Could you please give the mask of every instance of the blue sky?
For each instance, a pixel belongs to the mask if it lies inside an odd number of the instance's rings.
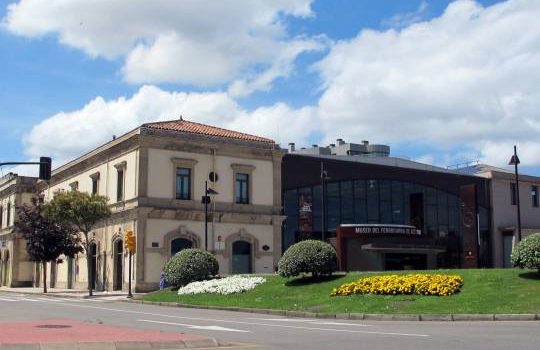
[[[67,6],[56,0],[0,1],[0,82],[0,161],[33,159],[41,155],[52,155],[56,166],[145,121],[177,118],[180,113],[189,119],[272,137],[285,146],[289,141],[302,145],[329,143],[339,136],[356,143],[364,139],[391,145],[393,154],[441,166],[477,159],[502,167],[517,143],[525,172],[540,175],[540,142],[536,141],[540,122],[536,107],[540,106],[539,77],[540,31],[535,19],[540,13],[537,0],[494,1],[396,0],[300,0],[281,3],[276,1],[231,1],[228,8],[217,9],[199,2],[133,1],[128,8],[125,1],[104,1],[93,5],[81,0]]]

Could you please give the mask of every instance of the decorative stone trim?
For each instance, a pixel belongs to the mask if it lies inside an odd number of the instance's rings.
[[[69,187],[70,187],[72,191],[77,191],[79,187],[79,183],[78,181],[74,181],[74,182],[69,183]]]
[[[223,256],[226,258],[232,257],[232,244],[237,241],[245,241],[251,244],[251,249],[252,249],[251,253],[253,258],[260,258],[261,254],[259,247],[259,240],[254,236],[246,231],[245,229],[241,228],[238,232],[228,236],[225,240],[225,249],[223,252]],[[229,264],[230,271],[232,271],[232,258]],[[252,263],[254,267],[254,259],[252,259]]]
[[[100,172],[98,172],[100,171],[96,172],[88,176],[93,180],[99,180],[100,178]]]
[[[171,256],[170,254],[172,241],[178,238],[182,238],[191,241],[194,249],[200,247],[200,238],[196,234],[192,232],[187,230],[186,226],[182,225],[176,229],[167,233],[164,237],[162,246],[161,250],[162,256],[166,256],[169,260]]]
[[[126,169],[127,165],[127,161],[124,161],[120,162],[116,164],[114,164],[114,166],[117,170],[121,170]]]

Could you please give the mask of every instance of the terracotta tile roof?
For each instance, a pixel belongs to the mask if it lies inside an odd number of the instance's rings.
[[[142,127],[156,129],[175,131],[212,136],[236,139],[240,140],[251,141],[266,143],[275,143],[273,140],[266,138],[230,130],[194,122],[181,119],[176,120],[147,123],[143,124]]]

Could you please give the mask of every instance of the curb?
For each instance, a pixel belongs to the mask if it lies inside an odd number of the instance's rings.
[[[166,350],[172,350],[190,348],[216,348],[221,345],[213,338],[205,338],[201,339],[181,341],[177,342],[137,342],[133,341],[123,342],[85,342],[63,343],[11,344],[0,344],[0,349],[3,350]]]
[[[10,290],[0,290],[0,292],[4,293],[19,294],[29,296],[38,296],[43,297],[43,296],[60,298],[81,299],[97,299],[109,297],[116,297],[123,296],[127,298],[127,294],[120,294],[98,295],[88,296],[87,294],[81,295],[75,292],[65,292],[65,294],[60,294],[53,292],[47,293],[37,292],[35,293],[22,291]],[[1,350],[4,349],[0,347]],[[117,300],[112,300],[115,301]]]
[[[153,305],[195,309],[202,309],[239,312],[262,314],[268,315],[283,316],[305,318],[319,318],[345,320],[393,321],[422,321],[426,322],[433,321],[451,322],[468,321],[540,321],[540,314],[375,314],[353,313],[340,313],[336,314],[316,313],[304,311],[281,310],[217,306],[200,305],[184,304],[172,302],[160,302],[146,301],[138,299],[120,301],[124,302]]]

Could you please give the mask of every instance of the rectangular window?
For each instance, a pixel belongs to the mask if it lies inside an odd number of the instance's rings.
[[[99,188],[99,179],[95,177],[93,178],[92,179],[92,194],[94,195],[98,194]]]
[[[7,212],[6,227],[9,227],[10,226],[11,212],[11,204],[12,203],[8,202],[7,207]]]
[[[181,200],[191,200],[191,168],[186,168],[176,167],[176,199]]]
[[[249,202],[249,174],[241,173],[236,173],[236,180],[235,178],[236,184],[236,203],[243,204],[248,204]]]
[[[4,207],[0,206],[0,230],[3,226],[3,208]]]
[[[119,202],[124,200],[124,169],[118,169],[117,174],[117,201]]]
[[[538,193],[538,186],[534,185],[532,186],[531,187],[531,191],[532,203],[533,207],[537,207],[539,206]]]
[[[510,183],[510,187],[511,201],[511,205],[516,205],[517,203],[516,194],[517,196],[516,188],[516,184],[514,183]]]

